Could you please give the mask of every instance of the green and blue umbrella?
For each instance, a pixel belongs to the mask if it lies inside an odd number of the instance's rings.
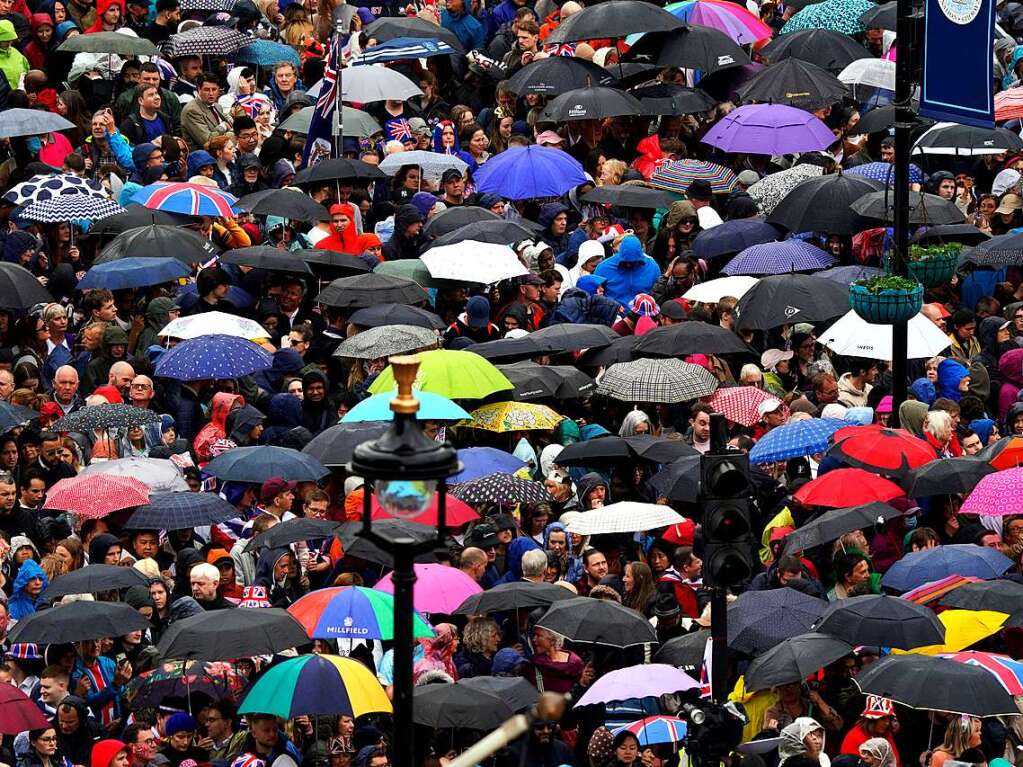
[[[420,420],[459,420],[471,418],[471,414],[447,398],[430,392],[414,391],[413,396],[419,400],[420,407],[416,417]],[[394,413],[390,408],[390,404],[397,394],[396,389],[375,395],[361,402],[353,408],[341,419],[341,423],[384,421],[393,420]]]

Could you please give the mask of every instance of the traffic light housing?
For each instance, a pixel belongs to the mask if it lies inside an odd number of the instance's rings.
[[[703,571],[704,581],[708,586],[723,587],[736,585],[749,579],[753,572],[752,549],[752,531],[749,500],[750,486],[748,455],[737,452],[724,452],[713,454],[703,454],[701,461],[702,532],[704,542]]]

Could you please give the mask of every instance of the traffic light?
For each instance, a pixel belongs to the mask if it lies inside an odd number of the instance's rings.
[[[701,461],[702,532],[704,541],[703,572],[705,583],[710,586],[721,587],[736,585],[748,579],[753,572],[751,527],[749,495],[750,485],[748,456],[744,453],[731,452],[703,455]]]

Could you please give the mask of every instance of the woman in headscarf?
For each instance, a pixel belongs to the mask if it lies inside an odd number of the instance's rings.
[[[864,742],[859,748],[859,755],[863,763],[868,767],[895,767],[895,756],[892,748],[889,742],[883,738],[871,738]]]
[[[899,423],[900,427],[918,436],[922,434],[924,420],[928,412],[928,407],[925,403],[915,400],[909,400],[900,404],[899,413]]]
[[[824,753],[825,733],[821,724],[811,717],[799,717],[791,724],[781,730],[779,750],[780,766],[784,767],[785,761],[792,757],[803,756],[818,760],[822,767],[830,767],[830,758]]]

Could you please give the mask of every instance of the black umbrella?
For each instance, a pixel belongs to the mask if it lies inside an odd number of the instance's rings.
[[[868,594],[839,600],[830,604],[821,618],[814,627],[815,631],[836,636],[856,645],[877,645],[906,649],[944,643],[945,627],[930,608],[896,597],[883,594]]]
[[[848,93],[848,89],[834,74],[816,65],[797,58],[786,58],[778,63],[769,66],[739,88],[738,94],[742,101],[747,103],[758,102],[779,103],[810,110],[830,105],[842,100]]]
[[[918,229],[911,239],[911,243],[954,242],[970,245],[978,245],[991,239],[991,235],[982,231],[972,224],[963,223],[927,227]]]
[[[194,615],[172,623],[161,637],[157,647],[160,657],[167,659],[227,660],[256,655],[273,654],[279,651],[308,644],[310,640],[301,624],[284,609],[276,608],[250,609],[239,608],[231,610],[217,610]]]
[[[325,221],[331,219],[327,209],[302,192],[292,189],[283,188],[258,191],[239,198],[237,207],[257,215],[273,215],[301,222]]]
[[[431,243],[431,247],[436,247],[454,244],[467,240],[504,245],[535,237],[535,233],[516,222],[503,220],[487,220],[468,224],[440,236]]]
[[[541,117],[544,121],[565,122],[602,119],[611,117],[640,114],[644,110],[638,99],[622,91],[611,88],[598,86],[581,88],[566,92],[556,97],[542,111]],[[625,2],[629,0],[608,0],[605,4],[617,2]]]
[[[386,302],[391,303],[421,304],[425,302],[427,297],[423,288],[413,281],[396,276],[371,273],[336,279],[322,290],[316,298],[316,302],[337,308],[350,309],[369,307]]]
[[[328,428],[316,436],[301,451],[311,456],[327,467],[339,467],[351,460],[354,448],[363,442],[376,439],[387,430],[390,422],[360,422],[337,424]]]
[[[19,620],[9,635],[9,640],[13,643],[59,644],[122,636],[133,631],[147,629],[151,625],[138,611],[126,604],[118,602],[78,601],[72,603],[35,612]]]
[[[480,676],[457,680],[456,684],[490,693],[499,697],[503,700],[516,712],[523,711],[534,705],[539,695],[538,689],[521,677],[509,677]]]
[[[129,204],[123,212],[96,221],[90,229],[90,234],[107,235],[116,235],[131,229],[153,225],[181,226],[194,222],[192,217],[147,208],[138,204]]]
[[[963,223],[965,217],[953,201],[945,199],[936,195],[910,191],[908,196],[909,220],[910,224],[927,224],[934,225]],[[894,193],[890,190],[868,192],[850,205],[853,211],[864,217],[890,222],[894,219]]]
[[[648,484],[655,490],[659,497],[663,497],[669,500],[684,502],[696,502],[699,498],[701,483],[701,475],[700,471],[701,457],[697,455],[678,458],[649,479]]]
[[[596,385],[594,380],[578,369],[570,365],[556,366],[539,365],[532,362],[521,362],[513,364],[496,366],[514,385],[513,396],[514,401],[530,401],[549,398],[560,400],[583,399],[588,397],[594,392]]]
[[[99,592],[124,589],[137,585],[148,586],[148,579],[135,568],[101,564],[91,564],[82,568],[68,572],[52,582],[40,596],[41,601],[47,602],[71,594],[92,594]]]
[[[545,353],[538,342],[533,341],[530,334],[519,338],[499,338],[492,341],[471,344],[466,349],[491,361],[525,360],[530,357],[541,355]]]
[[[576,597],[573,593],[559,586],[543,582],[514,581],[500,584],[494,587],[473,595],[466,599],[454,612],[460,615],[480,615],[526,608],[547,607],[556,602],[566,601]]]
[[[694,240],[692,245],[693,251],[698,258],[711,259],[729,255],[735,255],[750,246],[777,241],[780,235],[779,229],[764,221],[754,218],[730,220],[699,233]]]
[[[395,568],[393,554],[380,548],[374,543],[360,535],[362,528],[362,522],[347,522],[341,524],[335,533],[341,542],[346,556],[360,559],[391,569]],[[372,521],[372,531],[390,539],[408,538],[417,543],[425,543],[436,539],[437,533],[435,528],[403,520],[393,519],[381,519]],[[415,556],[414,561],[421,564],[434,563],[438,560],[434,553],[427,551]]]
[[[871,528],[888,520],[904,514],[886,503],[873,502],[857,506],[833,509],[826,512],[798,528],[786,537],[784,553],[789,554],[809,549],[836,540],[846,533],[867,528]]]
[[[621,337],[605,325],[561,323],[542,328],[518,339],[502,339],[471,345],[468,349],[490,360],[519,358],[547,354],[555,354],[607,346]]]
[[[1023,150],[1023,140],[1015,133],[1003,127],[986,128],[956,123],[947,123],[935,127],[925,132],[915,143],[912,151],[926,154],[959,155],[971,156],[976,152],[983,154],[991,153],[995,150],[1014,152]]]
[[[655,5],[637,0],[607,0],[598,4],[586,7],[561,23],[544,41],[549,44],[613,37],[623,37],[635,33],[664,32],[682,27],[682,22],[670,13]]]
[[[851,135],[861,134],[887,132],[895,125],[895,106],[889,105],[874,108],[867,112],[850,132]],[[932,125],[933,121],[921,116],[916,118],[920,125],[920,131]],[[913,102],[914,110],[918,107],[918,102]],[[785,38],[790,37],[786,34]]]
[[[752,353],[749,347],[734,333],[722,327],[701,322],[682,322],[672,325],[658,327],[641,336],[633,349],[635,357],[682,357],[692,354],[707,354]]]
[[[249,552],[256,551],[261,548],[275,548],[303,541],[326,538],[332,536],[339,530],[340,524],[334,520],[309,518],[292,518],[274,526],[252,538],[245,546],[245,551]]]
[[[329,158],[296,173],[293,183],[297,185],[321,182],[330,182],[385,179],[386,175],[378,168],[362,161],[338,158]],[[437,27],[438,32],[443,30]]]
[[[27,309],[37,304],[44,303],[52,303],[54,299],[31,272],[17,264],[9,262],[0,262],[0,308],[7,309]]]
[[[713,108],[716,102],[703,90],[690,88],[673,83],[658,83],[651,85],[644,85],[630,90],[631,94],[640,100],[646,115],[666,115],[691,114],[705,112]]]
[[[364,31],[369,39],[374,39],[381,43],[397,38],[410,38],[440,40],[452,47],[458,53],[466,53],[458,37],[446,28],[421,18],[398,16],[380,18],[365,27]]]
[[[590,348],[580,355],[576,364],[581,367],[605,367],[615,363],[632,361],[634,357],[634,348],[640,337],[632,335],[617,338],[606,346],[599,348]]]
[[[563,466],[588,466],[624,460],[645,460],[653,463],[668,464],[684,457],[697,455],[696,449],[681,440],[671,440],[650,435],[635,435],[627,437],[612,435],[605,435],[567,445],[558,455],[555,462]]]
[[[1008,580],[997,579],[975,583],[968,583],[955,589],[939,599],[939,603],[947,607],[970,610],[984,610],[1008,613],[1017,612],[1023,604],[1023,584]]]
[[[745,689],[751,692],[773,688],[781,685],[800,682],[820,669],[853,652],[852,645],[835,637],[825,634],[811,632],[786,639],[751,662],[745,674]]]
[[[980,266],[989,266],[996,267],[1023,264],[1023,233],[1008,233],[995,236],[977,246],[965,249],[960,258],[960,263],[970,263]]]
[[[790,587],[783,587],[766,591],[747,591],[740,595],[737,600],[728,606],[728,646],[735,651],[753,655],[759,655],[784,640],[800,634],[807,633],[828,607],[824,600],[804,594]]]
[[[668,192],[637,184],[623,184],[619,185],[607,185],[598,187],[583,195],[580,199],[584,202],[638,208],[666,208],[679,199],[677,195]]]
[[[220,496],[212,493],[170,492],[152,494],[149,503],[138,508],[124,526],[129,529],[178,530],[217,524],[240,516],[239,510]]]
[[[363,308],[351,314],[349,321],[354,325],[366,328],[397,324],[410,325],[438,330],[443,330],[448,326],[434,313],[425,309],[400,303],[388,302],[383,302],[369,307]]]
[[[447,209],[429,219],[423,228],[423,233],[433,237],[439,237],[471,224],[486,222],[500,222],[505,220],[496,214],[486,209],[474,206],[460,206]]]
[[[301,257],[292,252],[262,245],[230,250],[221,255],[220,259],[223,263],[241,265],[271,271],[277,271],[304,274],[313,274],[308,265]]]
[[[862,13],[859,18],[861,23],[868,28],[888,30],[894,31],[896,28],[897,17],[898,13],[897,8],[897,2],[894,0],[877,5]]]
[[[854,234],[863,228],[861,220],[850,206],[866,194],[884,189],[884,184],[865,177],[838,173],[820,176],[801,182],[786,195],[774,209],[768,219],[770,223],[783,227],[793,232],[816,231],[845,235]]]
[[[1014,700],[994,675],[984,668],[939,657],[915,654],[887,656],[865,668],[853,678],[863,693],[877,695],[912,708],[949,712],[976,716],[1017,715],[1019,711]]]
[[[187,264],[204,263],[219,252],[218,248],[200,234],[190,229],[162,224],[149,224],[122,232],[105,246],[95,261],[98,264],[129,257],[154,257],[175,258]]]
[[[320,275],[329,276],[333,279],[340,277],[366,273],[372,271],[371,266],[357,256],[336,251],[319,249],[301,249],[293,253],[308,265],[313,273]]]
[[[704,658],[706,650],[706,645],[711,633],[709,629],[703,629],[673,638],[662,644],[654,655],[652,661],[656,663],[662,663],[679,667],[685,667],[694,668],[700,666]]]
[[[613,78],[607,70],[589,61],[573,57],[555,56],[532,62],[519,70],[504,83],[510,91],[522,97],[526,94],[555,95],[576,89],[595,85],[604,86],[613,82]]]
[[[826,70],[837,73],[854,61],[869,56],[869,52],[861,45],[848,36],[832,30],[824,29],[809,29],[794,32],[777,37],[760,50],[761,56],[769,62],[774,63],[791,57],[812,63]]]
[[[482,504],[513,505],[521,503],[550,503],[552,499],[549,493],[542,484],[502,472],[497,472],[461,483],[451,491],[453,496],[469,504],[477,505]]]
[[[416,723],[436,729],[453,728],[488,731],[498,727],[514,715],[514,711],[503,698],[489,691],[458,684],[439,683],[418,686],[413,691],[414,710],[413,719]]]
[[[983,477],[996,471],[987,460],[971,456],[957,457],[934,460],[908,472],[901,482],[910,497],[924,497],[934,495],[969,493]]]
[[[622,648],[657,642],[656,634],[650,622],[640,612],[608,600],[594,600],[587,597],[575,597],[571,599],[554,603],[535,625],[553,632],[577,643],[590,643]]]
[[[848,311],[848,286],[803,274],[770,275],[760,279],[740,300],[737,306],[738,327],[745,329],[768,330],[782,325],[803,322],[819,322],[837,317]]]
[[[160,423],[162,418],[156,412],[121,403],[104,403],[83,408],[62,417],[52,424],[53,431],[87,433],[93,430],[118,428],[125,429]]]
[[[751,64],[749,57],[734,41],[721,31],[709,27],[695,26],[686,26],[671,32],[644,35],[630,50],[627,55],[630,60],[648,61],[662,67],[666,66],[699,69],[709,74],[725,69]]]

